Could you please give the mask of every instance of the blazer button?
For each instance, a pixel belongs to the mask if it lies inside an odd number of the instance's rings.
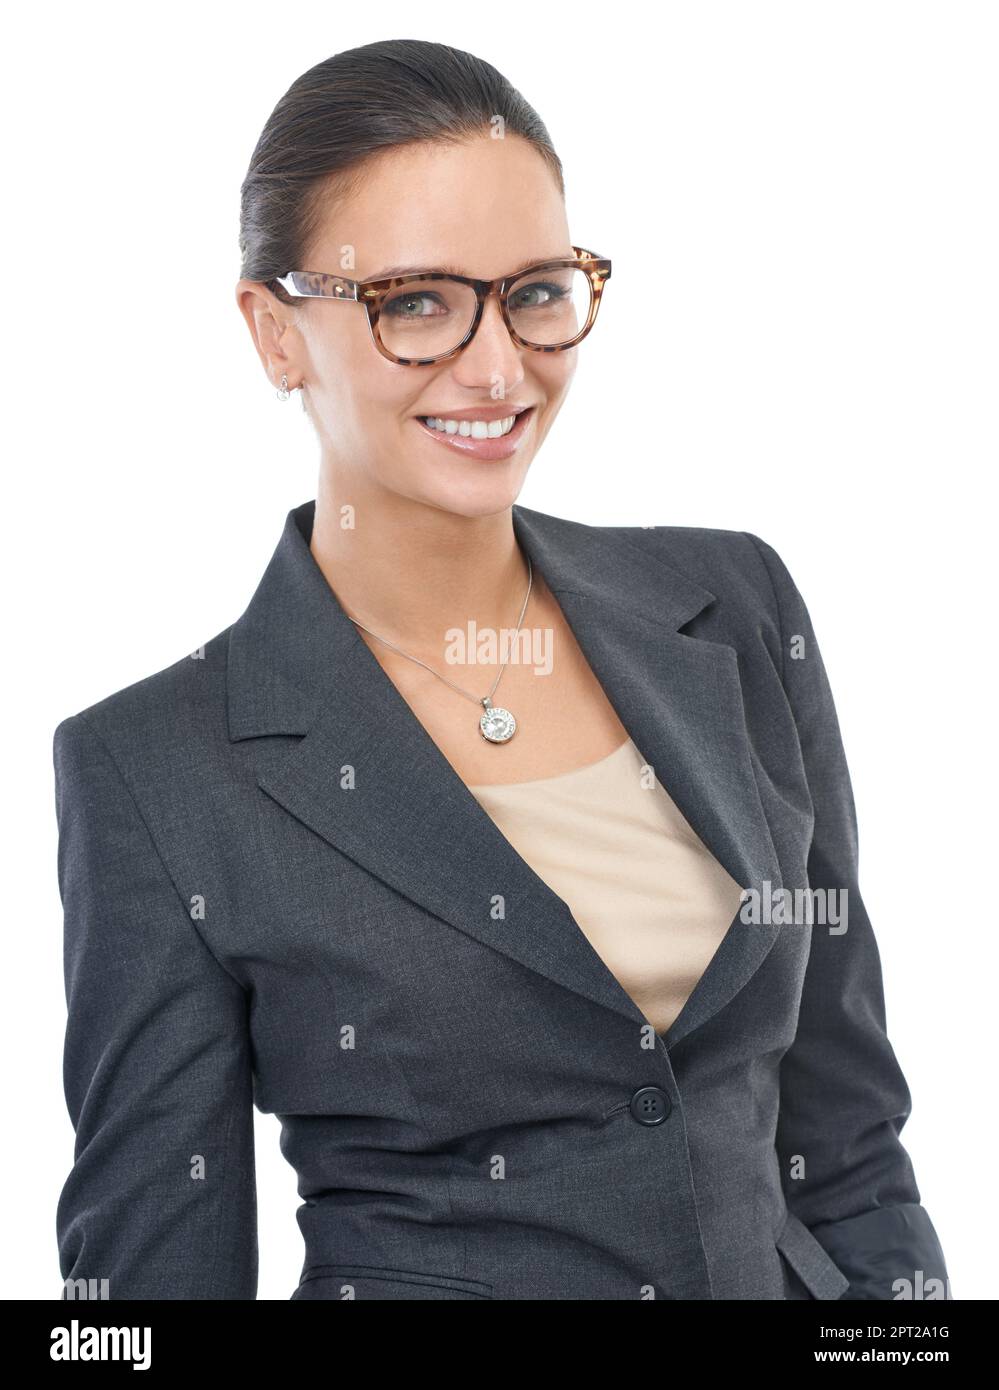
[[[630,1103],[630,1110],[633,1117],[638,1123],[649,1126],[659,1125],[666,1119],[672,1108],[668,1095],[659,1088],[650,1086],[639,1089],[633,1096]]]

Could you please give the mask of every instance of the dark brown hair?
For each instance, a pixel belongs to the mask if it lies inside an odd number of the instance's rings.
[[[540,117],[506,78],[484,60],[446,45],[418,40],[378,41],[339,53],[310,68],[292,84],[270,115],[255,148],[241,190],[240,238],[241,277],[265,283],[282,302],[295,302],[273,278],[302,268],[301,259],[333,197],[346,196],[361,182],[365,162],[380,153],[418,142],[448,143],[487,133],[498,116],[505,132],[528,140],[550,166],[560,192],[564,194],[563,168]]]

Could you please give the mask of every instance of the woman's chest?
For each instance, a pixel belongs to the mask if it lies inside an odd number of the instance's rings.
[[[516,640],[468,642],[462,646],[463,662],[432,661],[433,672],[373,641],[368,644],[388,677],[443,756],[466,785],[515,783],[561,775],[600,759],[622,744],[628,733],[611,701],[591,668],[554,599],[540,606],[531,627],[522,629]],[[509,711],[517,722],[514,734],[504,742],[489,741],[480,730],[483,697],[490,697],[492,705]]]

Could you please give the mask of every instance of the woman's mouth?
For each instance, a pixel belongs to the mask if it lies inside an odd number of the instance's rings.
[[[461,419],[431,416],[415,418],[422,429],[439,443],[454,450],[488,461],[506,458],[516,450],[534,413],[534,406],[498,419]]]

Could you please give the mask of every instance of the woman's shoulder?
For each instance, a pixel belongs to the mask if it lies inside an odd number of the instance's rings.
[[[751,531],[697,526],[638,524],[626,525],[583,522],[532,510],[518,505],[515,509],[520,518],[547,541],[557,539],[564,548],[573,548],[580,557],[587,551],[587,539],[599,538],[605,544],[636,549],[695,583],[731,594],[739,592],[767,603],[773,603],[775,589],[786,577],[786,569],[776,549]]]
[[[786,571],[780,556],[773,546],[750,531],[696,526],[657,525],[653,526],[622,526],[605,528],[614,532],[630,545],[636,546],[706,587],[730,598],[740,596],[768,607],[774,604],[776,582]]]
[[[536,539],[538,553],[551,560],[554,575],[564,588],[598,593],[612,601],[681,626],[696,618],[707,636],[712,630],[718,639],[739,646],[780,633],[784,615],[796,611],[801,601],[790,575],[776,549],[751,531],[697,526],[597,524],[556,517],[517,506],[518,524]]]
[[[194,650],[175,659],[170,664],[112,692],[61,719],[53,732],[53,747],[56,761],[76,744],[98,741],[122,771],[159,769],[169,775],[171,758],[181,756],[187,761],[196,756],[199,740],[209,746],[226,733],[226,664],[230,626]]]

